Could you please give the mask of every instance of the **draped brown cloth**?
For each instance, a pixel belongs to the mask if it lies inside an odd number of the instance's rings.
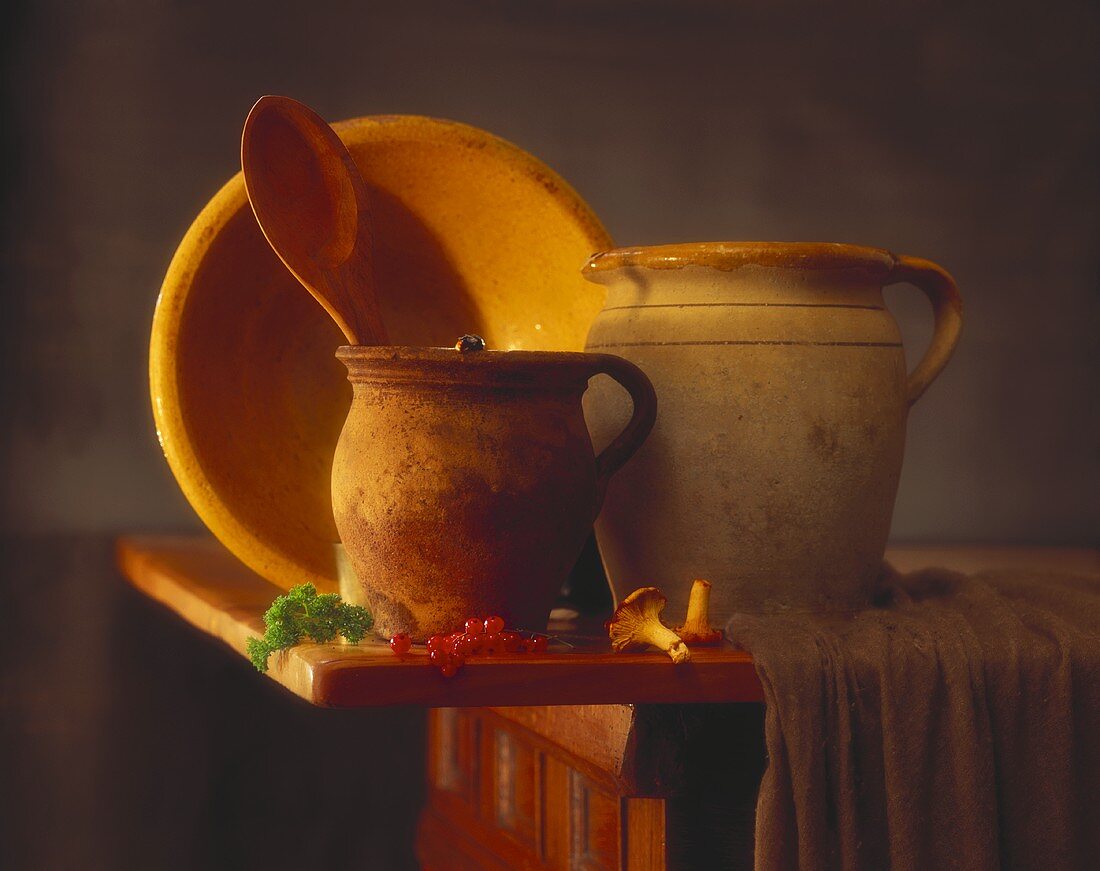
[[[935,869],[1100,869],[1100,577],[990,572],[968,576],[935,568],[902,577],[886,569],[879,604],[849,618],[799,615],[735,616],[726,627],[730,637],[752,653],[765,691],[768,764],[757,803],[756,869],[890,869],[920,871]]]

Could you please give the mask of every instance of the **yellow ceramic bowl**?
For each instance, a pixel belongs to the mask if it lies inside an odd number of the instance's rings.
[[[330,472],[336,442],[350,403],[350,386],[334,352],[343,340],[334,323],[277,259],[257,227],[239,173],[219,191],[190,227],[169,267],[153,321],[150,357],[151,393],[160,443],[183,492],[211,531],[248,566],[284,589],[307,580],[336,590],[333,544],[338,539],[331,511]],[[583,279],[580,270],[590,255],[612,244],[596,217],[569,185],[537,159],[499,138],[465,125],[411,115],[360,118],[335,125],[370,187],[375,225],[376,281],[392,343],[448,347],[464,332],[479,333],[492,348],[582,350],[589,325],[602,306],[603,289]]]

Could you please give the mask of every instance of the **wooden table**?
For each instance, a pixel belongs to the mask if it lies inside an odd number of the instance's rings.
[[[472,660],[452,679],[443,678],[420,651],[399,659],[383,643],[302,645],[272,658],[269,677],[313,704],[337,707],[408,704],[430,706],[428,749],[429,801],[421,816],[417,849],[426,869],[632,869],[751,867],[753,806],[764,763],[762,691],[748,654],[729,647],[694,650],[691,664],[675,667],[662,653],[612,654],[602,638],[590,637],[568,652]],[[138,589],[243,656],[246,637],[263,633],[262,612],[281,591],[247,569],[212,540],[180,537],[122,538],[116,551],[123,573]],[[998,565],[1096,572],[1100,564],[1095,550],[894,547],[887,556],[902,572],[934,564],[970,571]]]

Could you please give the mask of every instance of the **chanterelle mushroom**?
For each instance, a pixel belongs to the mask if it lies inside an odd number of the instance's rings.
[[[690,652],[680,637],[662,623],[659,616],[668,599],[655,587],[646,587],[634,591],[620,603],[608,625],[608,630],[613,649],[617,652],[633,646],[651,645],[668,653],[675,664],[690,660]]]
[[[688,644],[713,645],[721,642],[723,636],[721,630],[711,628],[709,621],[709,603],[711,583],[702,579],[695,579],[691,590],[684,625],[674,630],[679,637]]]

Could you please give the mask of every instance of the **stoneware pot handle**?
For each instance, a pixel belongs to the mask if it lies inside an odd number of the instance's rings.
[[[630,394],[633,404],[633,414],[623,431],[596,457],[597,481],[597,493],[596,514],[600,512],[610,477],[629,460],[649,435],[655,423],[657,411],[657,396],[652,384],[643,371],[623,358],[608,354],[592,354],[594,365],[592,375],[607,374],[625,388]]]
[[[962,324],[962,300],[954,280],[945,270],[930,261],[906,256],[897,256],[895,266],[884,284],[909,283],[923,291],[932,304],[935,324],[932,340],[923,358],[908,377],[908,402],[911,406],[924,392],[940,373],[951,357],[958,340]]]

